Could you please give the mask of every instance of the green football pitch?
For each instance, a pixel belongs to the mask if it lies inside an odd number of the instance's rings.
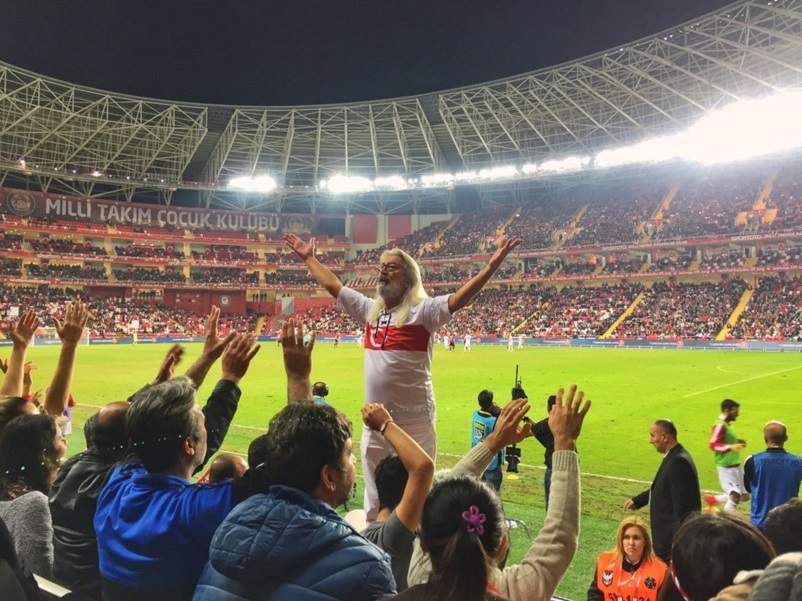
[[[437,398],[438,468],[451,466],[469,448],[470,420],[479,390],[492,389],[499,404],[508,398],[518,364],[523,385],[534,406],[529,416],[536,420],[546,416],[546,398],[559,387],[577,383],[593,402],[579,441],[582,476],[582,526],[579,551],[557,593],[572,599],[584,598],[599,553],[613,545],[615,527],[623,516],[621,506],[627,498],[647,488],[662,458],[648,443],[648,427],[655,418],[668,417],[677,424],[681,440],[696,460],[703,490],[717,489],[717,479],[707,441],[721,399],[734,398],[742,404],[736,428],[752,453],[763,449],[762,426],[768,420],[781,420],[789,427],[789,451],[802,453],[802,414],[798,408],[802,379],[802,354],[682,350],[527,348],[508,353],[504,346],[474,346],[471,353],[435,348],[432,371]],[[70,453],[84,449],[80,428],[86,417],[104,403],[123,399],[153,378],[167,345],[83,346],[79,349],[73,392],[77,401]],[[281,349],[274,343],[264,343],[242,383],[243,398],[223,450],[245,453],[250,440],[265,430],[270,417],[286,402]],[[511,532],[513,541],[511,562],[521,558],[544,518],[542,449],[534,439],[522,445],[523,461],[518,480],[506,480],[501,491],[508,517],[525,523]],[[355,440],[361,435],[359,415],[363,390],[363,351],[354,344],[317,344],[313,360],[313,379],[328,382],[331,402],[355,421]],[[33,347],[28,356],[38,365],[33,388],[44,387],[51,377],[58,349],[53,347]],[[201,344],[188,344],[179,374],[200,354]],[[201,401],[210,392],[221,370],[215,365],[200,392]]]

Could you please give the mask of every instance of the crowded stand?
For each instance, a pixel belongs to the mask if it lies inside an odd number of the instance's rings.
[[[363,327],[348,315],[337,309],[333,305],[314,308],[310,308],[301,314],[296,313],[293,317],[296,321],[302,323],[307,331],[315,331],[323,335],[328,336],[341,335],[358,336],[361,332]]]
[[[742,250],[723,252],[719,254],[710,254],[702,258],[699,264],[699,269],[720,270],[724,270],[742,267],[746,264],[747,258]]]
[[[211,284],[218,285],[222,284],[248,286],[252,287],[259,285],[259,276],[258,272],[247,272],[242,269],[218,267],[220,268],[207,269],[200,271],[192,271],[190,278],[193,283],[202,284]]]
[[[8,252],[18,252],[22,251],[22,244],[23,238],[21,235],[17,235],[6,233],[0,233],[0,250]]]
[[[618,338],[653,339],[695,339],[712,340],[721,331],[747,287],[746,282],[739,278],[722,280],[718,283],[707,282],[693,283],[687,282],[679,283],[655,282],[632,313],[616,329],[613,335]]]
[[[122,281],[148,283],[185,283],[186,279],[183,273],[180,269],[167,268],[163,271],[155,268],[133,267],[114,269],[113,273],[117,281]]]
[[[184,259],[183,253],[174,250],[172,246],[166,248],[161,246],[154,246],[131,244],[124,246],[114,246],[115,254],[120,257],[126,257],[163,260],[172,259]]]
[[[680,271],[689,269],[693,262],[693,258],[690,254],[684,253],[680,253],[667,256],[661,257],[652,262],[649,268],[650,272]]]
[[[643,260],[634,259],[622,260],[621,259],[613,260],[613,257],[610,257],[605,264],[603,274],[629,274],[638,272],[642,270],[644,265]]]
[[[588,275],[592,274],[602,266],[595,261],[589,262],[585,262],[580,259],[573,262],[565,263],[561,269],[560,275],[570,275],[575,276]]]
[[[652,216],[660,201],[660,192],[649,190],[634,189],[609,192],[602,197],[592,198],[577,224],[579,232],[566,244],[577,248],[602,244],[619,244],[637,240],[639,236],[637,232],[638,227]],[[630,196],[623,202],[622,197]]]
[[[757,266],[790,266],[802,265],[802,247],[797,246],[787,249],[783,246],[782,250],[769,248],[757,250]]]
[[[43,263],[40,264],[30,263],[25,266],[29,277],[38,279],[57,280],[107,280],[106,272],[103,267],[68,265],[63,265]]]
[[[19,277],[21,274],[22,265],[21,261],[16,261],[7,259],[5,260],[0,260],[0,276],[15,277]]]
[[[274,272],[265,272],[265,281],[266,285],[271,286],[294,287],[292,286],[303,287],[312,287],[316,286],[315,280],[308,275],[305,271],[276,271]]]
[[[540,307],[528,317],[520,330],[528,336],[539,338],[595,338],[601,336],[623,312],[643,289],[641,285],[636,283],[611,285],[606,283],[599,286],[587,287],[567,287],[551,295],[549,303]]]
[[[739,213],[750,211],[762,186],[762,178],[746,174],[729,173],[726,177],[714,178],[702,181],[690,181],[683,184],[663,216],[663,227],[653,236],[658,240],[685,237],[703,237],[737,233],[740,227],[735,224]]]
[[[514,214],[513,218],[505,228],[505,234],[512,237],[518,237],[523,238],[522,249],[527,250],[545,249],[553,247],[555,243],[564,241],[564,235],[560,232],[565,232],[568,227],[581,207],[579,202],[571,198],[560,199],[556,202],[548,202],[534,199],[526,203]]]
[[[555,292],[554,288],[542,288],[535,285],[524,287],[503,286],[491,289],[484,289],[475,299],[471,305],[456,315],[443,330],[460,336],[467,333],[477,337],[503,338],[506,334],[517,327],[541,306],[551,300]]]
[[[108,257],[107,251],[103,248],[96,246],[89,241],[83,242],[78,242],[45,236],[39,239],[29,239],[28,241],[35,253],[39,254],[74,255],[82,255],[98,257]]]
[[[800,300],[802,293],[802,275],[788,278],[772,276],[762,278],[756,288],[754,293],[737,321],[727,334],[727,339],[754,340],[802,341],[802,304]]]
[[[490,254],[492,250],[492,245],[498,233],[514,214],[510,206],[498,206],[462,214],[453,226],[445,230],[438,243],[426,254],[426,258],[436,258],[482,254]]]

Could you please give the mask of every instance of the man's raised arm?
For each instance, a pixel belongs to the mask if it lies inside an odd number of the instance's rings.
[[[449,297],[448,302],[448,306],[449,310],[452,314],[468,305],[473,297],[484,287],[506,258],[509,253],[521,244],[522,240],[518,238],[508,240],[504,235],[498,241],[497,248],[486,266],[477,274],[469,280],[456,292]]]
[[[306,243],[299,237],[293,234],[285,234],[284,237],[285,242],[305,263],[310,273],[327,292],[336,299],[338,296],[343,284],[335,274],[315,258],[316,243],[316,239],[312,238]]]

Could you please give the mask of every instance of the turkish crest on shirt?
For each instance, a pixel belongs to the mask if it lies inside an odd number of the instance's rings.
[[[612,584],[614,572],[605,570],[602,574],[602,581],[604,585],[604,586],[608,586]]]

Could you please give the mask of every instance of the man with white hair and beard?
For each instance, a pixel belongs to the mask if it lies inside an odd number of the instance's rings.
[[[365,404],[382,403],[396,422],[434,459],[436,455],[435,400],[431,377],[431,365],[433,334],[457,311],[465,307],[490,279],[511,251],[521,244],[521,239],[499,238],[495,252],[486,266],[453,294],[429,297],[423,288],[419,266],[411,256],[398,248],[383,251],[378,267],[379,282],[373,299],[343,285],[337,276],[315,258],[315,238],[305,242],[296,235],[286,234],[284,240],[304,261],[313,277],[337,300],[337,306],[365,325]],[[385,423],[377,432],[364,427],[360,446],[365,485],[364,506],[369,521],[374,521],[378,510],[378,497],[373,476],[377,464],[392,451],[383,438]]]

